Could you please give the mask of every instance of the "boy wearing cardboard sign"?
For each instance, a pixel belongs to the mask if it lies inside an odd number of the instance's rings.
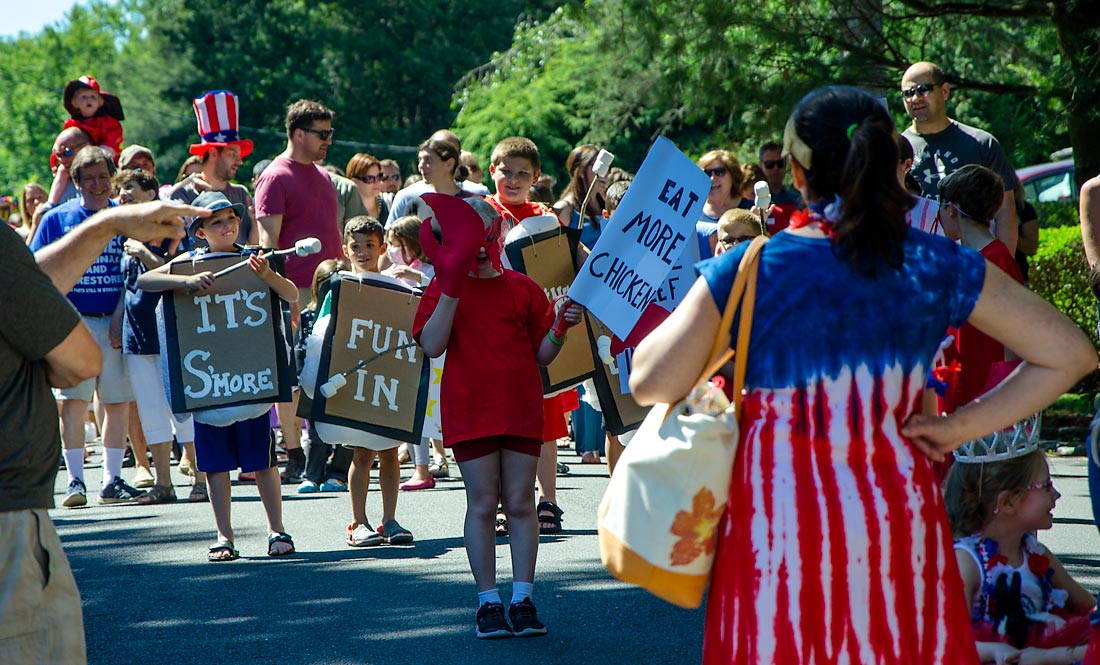
[[[230,518],[231,486],[229,472],[235,469],[255,472],[257,485],[266,514],[269,534],[268,551],[269,556],[284,556],[294,552],[293,539],[283,530],[281,507],[281,486],[268,419],[269,405],[260,405],[259,409],[248,408],[251,417],[221,426],[203,423],[203,411],[196,412],[195,435],[196,460],[200,470],[207,473],[210,500],[218,533],[218,542],[209,548],[208,560],[214,562],[229,561],[239,558]],[[220,192],[203,192],[192,204],[212,210],[210,217],[192,219],[189,230],[192,235],[207,241],[211,252],[238,253],[236,241],[240,219],[244,213],[244,205],[231,203]],[[170,273],[173,264],[193,260],[192,253],[187,253],[165,265],[145,273],[137,281],[138,288],[151,291],[189,290],[199,293],[199,301],[214,288],[218,278],[210,271],[187,275]],[[272,270],[267,259],[261,254],[248,256],[248,268],[285,302],[295,303],[299,292],[292,282]],[[238,325],[234,316],[227,328],[248,323],[243,315]],[[215,295],[214,300],[224,299],[229,306],[230,297]]]
[[[346,528],[346,543],[353,547],[375,546],[382,544],[406,544],[413,541],[414,535],[395,520],[400,480],[400,464],[398,458],[398,446],[402,442],[364,433],[363,439],[339,441],[354,450],[348,481],[353,520]],[[383,227],[373,217],[360,216],[350,219],[344,229],[343,252],[355,275],[379,274],[378,259],[386,250]],[[372,527],[367,517],[366,510],[370,471],[376,456],[379,460],[379,483],[382,495],[382,517],[377,529]],[[314,335],[322,335],[320,319],[329,313],[326,306],[332,302],[330,294],[319,311],[318,328],[314,330]],[[316,414],[321,400],[315,400],[314,421],[318,420]],[[330,326],[336,322],[332,317]]]
[[[547,205],[525,199],[531,187],[541,176],[539,150],[532,140],[524,137],[510,137],[498,142],[491,155],[489,169],[497,192],[486,200],[503,216],[499,245],[503,251],[508,243],[505,256],[509,266],[529,276],[543,287],[550,299],[565,292],[576,273],[575,266],[581,265],[587,257],[587,249],[579,244],[579,232],[563,228]],[[541,534],[561,533],[563,510],[556,504],[557,439],[569,436],[564,414],[575,407],[565,405],[575,402],[575,390],[544,398],[544,432],[537,477],[539,493],[537,508]],[[541,369],[544,393],[558,392],[592,375],[594,369],[590,352],[583,340],[587,335],[587,330],[564,348],[552,372],[545,368]],[[544,260],[538,261],[539,251],[534,244],[545,239],[547,229],[552,229],[557,237],[552,245],[544,243]],[[507,533],[507,519],[498,517],[498,533]]]

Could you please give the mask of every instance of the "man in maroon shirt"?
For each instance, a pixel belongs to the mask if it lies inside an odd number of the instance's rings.
[[[320,253],[304,257],[289,256],[286,265],[286,275],[299,289],[299,302],[308,302],[313,273],[321,260],[342,257],[336,191],[327,173],[317,164],[325,159],[333,134],[333,112],[318,102],[300,99],[288,106],[285,126],[288,138],[287,148],[265,169],[256,181],[255,207],[261,245],[265,247],[290,248],[299,240],[309,237],[319,238],[322,248]],[[298,400],[296,392],[293,402],[276,404],[289,460],[283,474],[284,483],[300,481],[305,461],[301,446],[301,428],[296,413]],[[297,326],[298,308],[295,304],[292,317]]]

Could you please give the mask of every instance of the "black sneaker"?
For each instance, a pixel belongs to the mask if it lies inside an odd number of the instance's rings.
[[[511,604],[508,611],[514,634],[519,637],[543,635],[547,634],[547,628],[538,620],[536,608],[529,597],[524,600]]]
[[[502,603],[487,602],[479,608],[476,615],[477,627],[477,638],[486,639],[512,637],[514,633],[505,618],[504,607]]]
[[[85,506],[87,502],[86,494],[87,492],[85,484],[81,480],[73,478],[68,487],[68,493],[62,503],[63,506],[70,508]]]
[[[101,492],[98,500],[100,504],[111,504],[130,503],[135,501],[138,497],[146,495],[144,491],[138,490],[125,483],[120,477],[116,476],[113,481],[104,487]]]

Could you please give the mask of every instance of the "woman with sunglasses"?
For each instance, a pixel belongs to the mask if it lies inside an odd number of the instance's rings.
[[[714,255],[717,244],[717,230],[718,222],[722,215],[729,210],[740,208],[750,209],[753,202],[741,198],[741,187],[744,176],[740,163],[728,150],[712,150],[700,157],[697,164],[710,179],[711,186],[700,217],[698,227],[700,238],[700,258],[705,259]]]
[[[385,222],[389,213],[389,206],[382,194],[383,180],[382,170],[380,162],[375,156],[365,153],[356,153],[349,161],[345,170],[346,176],[355,183],[368,214],[381,222]]]
[[[944,238],[910,230],[904,218],[913,201],[898,181],[894,119],[876,98],[850,86],[815,89],[800,101],[787,123],[782,151],[789,156],[793,181],[809,207],[764,246],[760,259],[737,447],[725,513],[714,526],[717,542],[704,636],[704,663],[978,663],[977,654],[942,497],[932,465],[961,444],[1015,423],[1047,406],[1097,364],[1096,350],[1072,321],[969,249]],[[642,341],[634,354],[629,386],[640,404],[675,403],[690,391],[705,367],[710,345],[698,342],[718,337],[721,317],[748,242],[698,265],[699,279],[665,322]],[[921,394],[945,329],[968,321],[1016,352],[1025,362],[995,391],[944,417],[920,414]]]

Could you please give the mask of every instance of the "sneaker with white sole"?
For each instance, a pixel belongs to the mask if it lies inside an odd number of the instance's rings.
[[[72,508],[84,506],[88,503],[86,496],[87,490],[84,482],[79,479],[74,479],[69,482],[68,493],[62,503],[64,507]]]
[[[517,637],[536,636],[547,634],[547,628],[538,619],[536,609],[530,598],[526,598],[521,601],[513,603],[509,606],[508,615],[512,625],[513,632]]]
[[[498,602],[486,602],[477,611],[476,616],[477,630],[476,635],[478,639],[493,639],[511,637],[515,634],[506,619],[503,604]]]
[[[110,483],[103,487],[99,495],[98,502],[105,505],[128,503],[134,502],[137,498],[145,495],[145,492],[132,487],[123,481],[120,477],[116,476]]]
[[[384,542],[384,538],[382,534],[376,531],[368,524],[350,524],[347,528],[346,542],[349,546],[356,547],[367,547],[380,545]]]

